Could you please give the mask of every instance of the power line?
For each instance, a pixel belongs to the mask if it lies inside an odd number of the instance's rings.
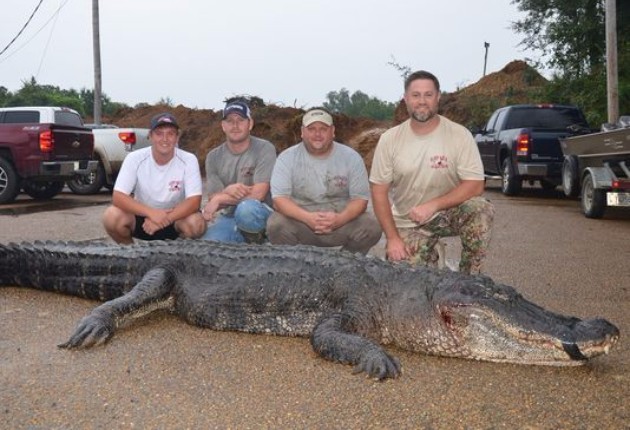
[[[27,21],[17,34],[1,52],[0,50],[0,56],[11,46],[22,33],[24,31],[31,21],[33,17],[43,2],[43,0],[40,0],[30,16]]]
[[[32,40],[56,17],[57,17],[61,10],[70,0],[63,0],[63,1],[48,20],[25,42],[20,46],[14,50],[9,54],[7,54],[4,58],[0,58],[0,63],[2,63],[12,56],[18,52]],[[5,48],[0,55],[7,49]],[[44,0],[40,0],[40,3]]]

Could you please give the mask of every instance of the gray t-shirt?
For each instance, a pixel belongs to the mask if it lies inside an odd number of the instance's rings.
[[[229,185],[236,183],[241,183],[248,186],[258,183],[269,182],[276,159],[276,149],[269,141],[250,135],[250,146],[246,151],[240,154],[232,153],[225,142],[207,154],[205,162],[206,175],[209,194],[220,192]],[[268,204],[272,204],[269,192],[264,201]]]
[[[272,197],[289,197],[297,204],[306,210],[315,211],[323,210],[340,212],[346,207],[350,200],[359,199],[369,200],[369,185],[366,167],[360,155],[353,149],[337,142],[333,142],[333,149],[329,156],[323,159],[311,156],[307,151],[304,144],[300,143],[283,151],[278,157],[271,179],[271,189]]]

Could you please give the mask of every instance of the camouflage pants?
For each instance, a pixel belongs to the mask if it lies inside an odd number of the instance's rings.
[[[475,197],[464,202],[460,205],[443,211],[428,223],[414,228],[402,228],[398,230],[406,244],[413,250],[413,254],[409,259],[410,264],[437,267],[439,258],[438,251],[435,247],[440,237],[460,236],[462,247],[461,259],[459,265],[459,271],[465,273],[480,273],[482,264],[491,238],[491,230],[495,212],[494,207],[489,201],[482,197]]]

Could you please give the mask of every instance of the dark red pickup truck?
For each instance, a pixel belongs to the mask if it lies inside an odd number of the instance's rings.
[[[63,188],[65,181],[80,175],[90,174],[96,170],[98,162],[92,159],[94,146],[92,131],[84,127],[80,115],[72,109],[56,107],[17,107],[15,108],[0,108],[0,205],[13,201],[21,190],[36,199],[49,199],[58,194]]]

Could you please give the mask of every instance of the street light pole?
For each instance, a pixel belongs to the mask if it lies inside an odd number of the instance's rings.
[[[95,124],[100,125],[101,123],[101,104],[102,100],[101,93],[101,70],[100,47],[99,15],[99,9],[98,0],[92,0],[92,16],[93,38],[94,80],[94,97],[93,118]]]
[[[486,74],[486,67],[487,63],[488,51],[490,45],[488,42],[484,42],[485,54],[484,59],[483,76],[487,75]]]

